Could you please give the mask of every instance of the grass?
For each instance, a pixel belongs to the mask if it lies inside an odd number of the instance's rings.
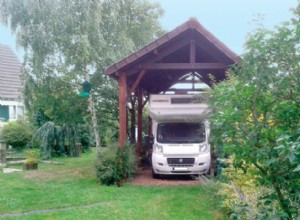
[[[218,209],[218,204],[217,199],[214,195],[213,188],[209,186],[191,186],[153,187],[133,186],[129,183],[124,186],[119,188],[115,186],[108,187],[99,185],[94,174],[94,169],[95,151],[83,154],[80,158],[59,158],[54,160],[66,163],[65,165],[39,164],[39,170],[22,172],[7,174],[0,173],[0,218],[11,219],[195,219],[200,220],[219,219],[223,219],[221,213]],[[14,216],[2,216],[6,214],[21,213],[30,212],[38,210],[53,210],[54,208],[56,211],[37,213],[31,213],[30,215]]]

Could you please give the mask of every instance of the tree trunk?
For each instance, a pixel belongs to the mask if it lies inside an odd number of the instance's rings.
[[[98,154],[100,150],[100,137],[99,132],[97,119],[95,110],[94,103],[92,98],[92,94],[90,94],[89,99],[89,108],[91,112],[91,116],[92,120],[93,130],[95,138],[96,144],[96,150]]]
[[[89,108],[91,115],[92,122],[93,128],[93,132],[95,137],[96,147],[96,152],[99,153],[100,151],[100,138],[98,124],[96,114],[95,108],[92,95],[90,91],[89,99],[88,100]],[[85,80],[89,82],[90,82],[89,72],[85,71]]]

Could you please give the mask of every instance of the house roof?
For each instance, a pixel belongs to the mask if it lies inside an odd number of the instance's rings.
[[[21,95],[21,91],[22,85],[20,77],[21,73],[21,64],[17,57],[10,47],[6,45],[0,44],[0,100],[19,100]]]
[[[213,75],[218,82],[225,78],[225,73],[229,66],[238,62],[240,58],[232,51],[199,23],[195,18],[188,19],[188,21],[132,54],[107,68],[105,73],[114,78],[118,79],[120,73],[125,73],[127,76],[127,83],[130,85],[134,84],[139,74],[145,73],[141,80],[139,85],[145,90],[151,93],[158,93],[168,89],[185,75],[191,72],[198,72],[202,77],[203,82],[210,84],[209,74]]]

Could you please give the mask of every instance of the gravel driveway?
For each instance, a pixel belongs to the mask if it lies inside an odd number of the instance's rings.
[[[136,176],[135,177],[131,182],[132,185],[152,186],[179,186],[181,185],[192,186],[200,184],[199,180],[196,180],[189,176],[163,176],[162,178],[158,179],[154,179],[152,178],[152,174],[151,167],[147,167],[145,168],[141,168],[136,172]]]

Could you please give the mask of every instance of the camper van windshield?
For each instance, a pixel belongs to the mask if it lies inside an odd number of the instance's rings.
[[[205,127],[203,123],[162,123],[158,125],[157,132],[157,141],[161,143],[200,143],[204,142],[206,137],[205,132]]]

